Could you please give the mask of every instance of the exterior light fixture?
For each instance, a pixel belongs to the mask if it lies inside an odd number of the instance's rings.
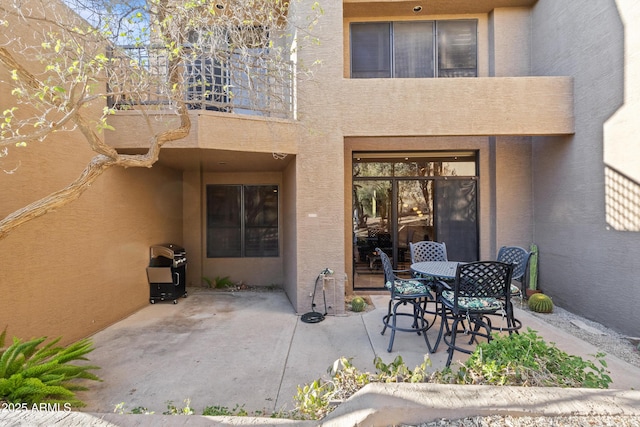
[[[420,13],[422,10],[423,9],[422,6],[418,5],[417,5],[413,7],[413,12],[416,13]]]

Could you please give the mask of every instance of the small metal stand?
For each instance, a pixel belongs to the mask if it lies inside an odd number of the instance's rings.
[[[304,314],[301,316],[301,320],[306,323],[318,323],[324,320],[327,313],[327,309],[325,287],[325,276],[333,274],[333,272],[327,268],[321,272],[316,279],[312,296],[312,311]],[[318,281],[322,280],[322,286],[324,305],[324,314],[315,311],[316,304],[315,303],[315,297],[318,285]]]

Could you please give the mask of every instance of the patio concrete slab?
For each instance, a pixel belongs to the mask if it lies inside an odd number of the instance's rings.
[[[375,371],[373,363],[377,355],[387,364],[400,355],[408,367],[412,368],[422,363],[427,352],[423,338],[412,333],[397,333],[392,352],[387,352],[390,330],[381,336],[382,317],[386,310],[388,295],[372,295],[375,310],[346,316],[328,316],[320,323],[304,323],[294,312],[284,292],[224,292],[197,289],[177,304],[159,303],[148,306],[120,322],[96,334],[93,338],[96,349],[90,355],[91,362],[101,367],[100,375],[105,381],[90,385],[91,391],[82,393],[80,397],[87,403],[86,412],[111,412],[117,404],[124,402],[126,408],[144,407],[156,413],[166,412],[169,401],[179,408],[187,398],[198,414],[207,406],[222,406],[232,409],[238,405],[250,412],[293,409],[297,387],[326,374],[329,367],[340,357],[348,357],[360,371]],[[530,327],[568,353],[588,357],[598,352],[593,346],[519,309],[517,315],[526,327]],[[613,381],[612,388],[640,390],[640,370],[612,356],[606,356]],[[444,367],[447,355],[445,346],[441,346],[430,358],[434,370]],[[438,333],[434,328],[427,336],[434,342]],[[454,360],[464,360],[466,355],[456,352]]]
[[[293,409],[296,388],[324,375],[336,359],[347,356],[359,370],[374,372],[373,358],[380,356],[386,364],[401,356],[410,369],[422,363],[427,350],[423,338],[413,333],[397,333],[392,353],[387,352],[390,331],[381,336],[382,318],[387,308],[388,295],[372,295],[375,310],[343,316],[327,316],[324,321],[312,324],[302,322],[283,292],[222,292],[204,289],[189,289],[190,295],[177,304],[159,303],[147,307],[93,336],[95,350],[89,355],[91,364],[100,366],[101,383],[89,383],[90,390],[78,396],[88,404],[82,413],[57,414],[65,419],[60,426],[77,421],[78,425],[193,425],[291,425],[291,420],[246,418],[171,417],[156,415],[146,418],[117,415],[113,413],[116,404],[125,403],[125,411],[141,406],[158,414],[165,412],[170,401],[180,409],[187,398],[197,415],[207,406],[220,406],[232,409],[239,405],[249,412]],[[356,419],[373,421],[361,425],[379,425],[381,411],[390,416],[412,412],[417,418],[450,416],[463,397],[459,387],[423,384],[424,391],[416,391],[408,398],[394,386],[374,385],[346,402],[324,421],[324,425],[356,425]],[[520,389],[516,392],[494,391],[490,393],[504,393],[515,413],[548,410],[531,395],[544,395],[556,404],[554,412],[577,413],[576,404],[593,413],[606,405],[592,403],[593,391]],[[612,356],[606,356],[613,381],[612,389],[599,394],[608,396],[623,407],[640,408],[640,392],[628,392],[640,389],[640,369]],[[566,352],[584,357],[595,354],[596,348],[519,309],[517,316],[523,323]],[[445,346],[430,356],[433,370],[443,368],[447,355]],[[0,423],[16,421],[17,414],[1,412]],[[483,409],[466,401],[472,413]],[[437,330],[428,333],[429,339],[436,340]],[[318,422],[307,423],[295,422],[296,425],[318,425]],[[438,399],[432,399],[434,385],[437,389]],[[465,355],[456,353],[456,359]]]
[[[90,383],[91,391],[80,396],[87,403],[86,412],[112,412],[116,404],[123,403],[129,409],[140,407],[159,413],[166,411],[169,402],[178,407],[185,407],[184,400],[189,398],[192,406],[200,413],[205,406],[225,406],[231,409],[240,404],[251,411],[275,408],[286,362],[298,319],[283,292],[219,292],[195,291],[177,304],[161,303],[151,305],[93,336],[95,349],[90,356],[91,363],[101,366],[99,374],[104,381],[96,384]]]

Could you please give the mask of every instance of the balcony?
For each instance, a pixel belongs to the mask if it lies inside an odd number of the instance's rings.
[[[252,49],[249,53],[239,54],[231,51],[219,52],[210,56],[199,56],[183,64],[184,100],[190,110],[202,110],[286,119],[293,118],[293,63],[270,59],[267,49]],[[140,106],[170,107],[173,102],[167,88],[168,60],[166,50],[150,47],[122,46],[111,52],[111,56],[121,58],[122,68],[122,76],[114,75],[111,81],[118,82],[114,91],[129,95],[111,96],[108,100],[109,106],[121,110],[139,109]],[[126,76],[133,67],[144,71],[144,77],[136,80]]]
[[[344,79],[340,90],[341,98],[345,100],[343,129],[346,136],[391,136],[434,135],[449,136],[550,135],[571,134],[575,132],[573,105],[573,79],[569,77],[482,77],[475,78],[407,79]]]

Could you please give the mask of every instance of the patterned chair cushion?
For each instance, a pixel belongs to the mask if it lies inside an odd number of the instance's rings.
[[[489,297],[459,297],[458,302],[459,307],[464,310],[483,311],[488,311],[486,312],[501,310],[503,307],[503,302],[495,298]],[[454,291],[444,291],[441,296],[448,301],[452,306],[454,301]]]
[[[427,287],[423,282],[412,280],[394,280],[395,289],[395,293],[404,295],[423,294],[429,293]],[[392,286],[390,281],[385,284],[387,289],[391,290]]]
[[[516,296],[516,297],[520,296],[521,291],[519,287],[517,285],[513,284],[511,284],[510,291],[511,296]]]

